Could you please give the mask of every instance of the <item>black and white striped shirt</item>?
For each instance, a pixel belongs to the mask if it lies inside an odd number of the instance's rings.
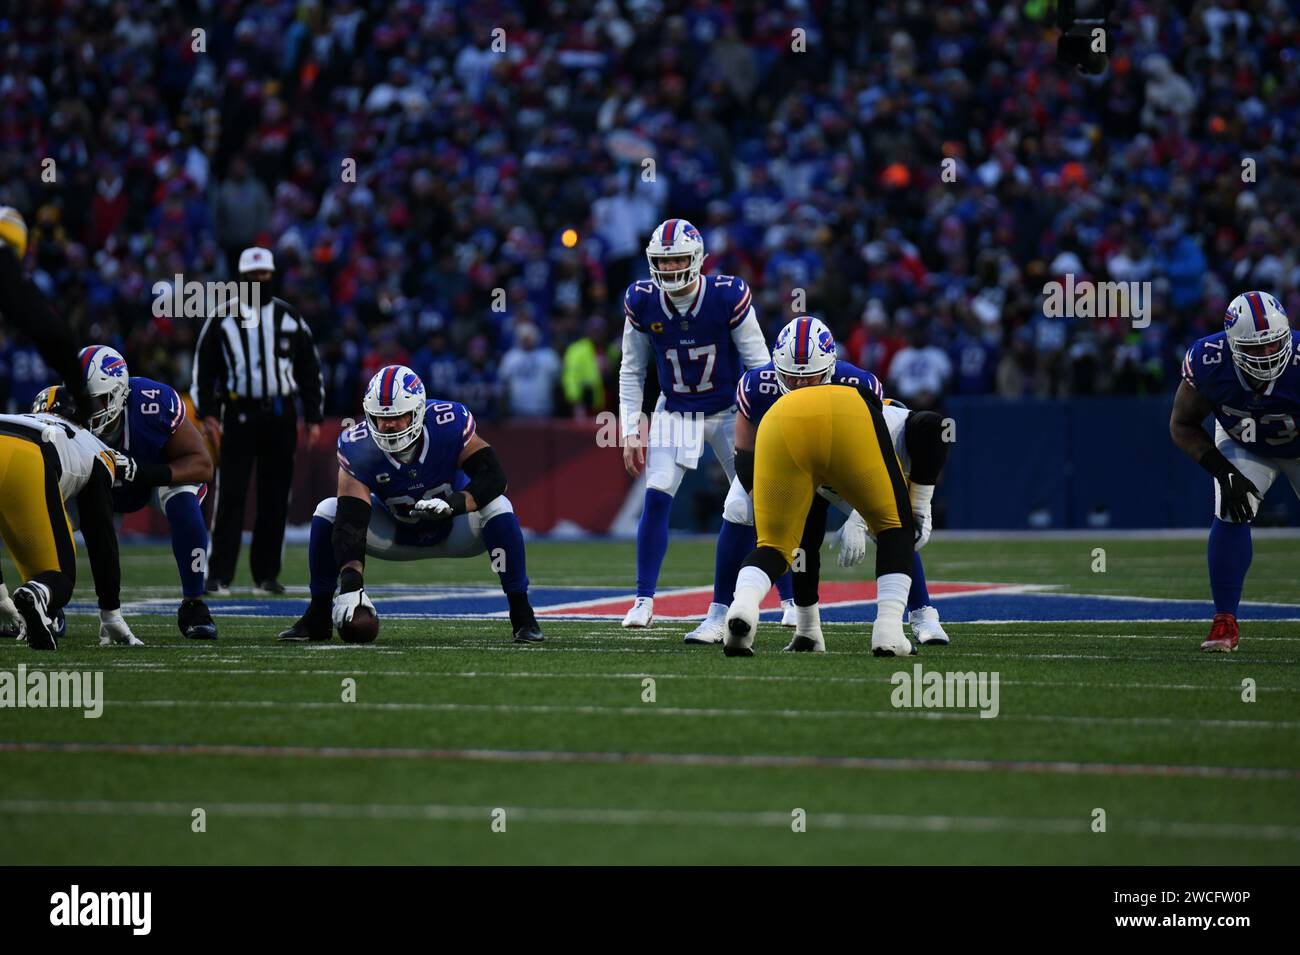
[[[220,417],[222,409],[230,402],[241,399],[265,399],[301,397],[304,419],[309,423],[321,422],[323,415],[324,395],[319,360],[310,328],[295,308],[279,298],[272,298],[255,319],[250,310],[241,303],[239,315],[212,316],[207,319],[198,337],[193,373],[192,394],[200,417]]]

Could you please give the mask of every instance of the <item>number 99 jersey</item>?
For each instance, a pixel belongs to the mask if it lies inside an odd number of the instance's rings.
[[[1294,355],[1284,371],[1261,392],[1246,384],[1231,355],[1224,331],[1196,341],[1188,351],[1183,364],[1182,378],[1213,406],[1216,420],[1233,440],[1260,456],[1271,458],[1300,458],[1300,331],[1293,331]]]
[[[438,532],[435,536],[445,537],[451,531],[452,521],[428,522],[411,517],[410,508],[419,500],[463,489],[470,483],[457,464],[463,449],[476,432],[475,418],[465,406],[457,402],[429,399],[426,403],[426,411],[421,434],[413,446],[414,453],[409,461],[404,461],[379,448],[372,439],[368,423],[362,422],[343,432],[338,439],[337,454],[340,468],[371,490],[372,504],[386,510],[401,525],[422,526]],[[436,543],[429,535],[422,535],[421,543]]]

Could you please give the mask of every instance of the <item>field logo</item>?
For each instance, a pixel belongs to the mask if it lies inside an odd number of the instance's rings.
[[[978,708],[980,719],[997,717],[1000,709],[999,700],[1000,672],[958,672],[924,671],[920,663],[913,665],[912,672],[898,671],[893,674],[890,681],[895,688],[891,694],[891,704],[897,708],[934,708],[959,709]]]
[[[37,669],[29,672],[25,664],[19,664],[16,672],[0,671],[0,708],[82,708],[84,718],[97,719],[103,714],[103,671],[48,671]]]
[[[69,892],[56,892],[51,897],[50,925],[66,927],[89,926],[131,926],[134,935],[148,935],[151,930],[151,892],[81,892],[78,885],[73,884]]]

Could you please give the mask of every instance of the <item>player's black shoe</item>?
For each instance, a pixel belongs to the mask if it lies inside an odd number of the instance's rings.
[[[544,637],[526,593],[507,593],[508,604],[514,643],[526,644],[544,642]]]
[[[541,629],[535,618],[530,622],[526,623],[514,630],[513,642],[523,644],[544,642],[544,637]]]
[[[53,627],[53,622],[47,614],[49,591],[43,584],[31,582],[16,589],[12,599],[25,623],[27,643],[32,650],[57,650],[57,641]]]
[[[180,632],[187,638],[197,640],[217,640],[217,629],[208,607],[201,598],[185,598],[178,608],[177,621]]]
[[[279,640],[286,642],[329,641],[333,635],[331,612],[332,603],[328,600],[318,600],[313,598],[304,614],[289,628],[277,635]]]
[[[205,582],[205,593],[209,595],[218,596],[229,596],[231,592],[228,584],[214,578],[208,577]]]
[[[286,590],[284,586],[278,582],[275,578],[269,578],[256,584],[253,591],[255,595],[272,595],[277,596],[285,594]]]

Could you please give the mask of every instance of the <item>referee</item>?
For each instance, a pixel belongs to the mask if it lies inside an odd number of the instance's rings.
[[[206,584],[207,594],[228,595],[239,555],[245,503],[252,467],[257,462],[257,510],[252,537],[250,565],[256,594],[283,594],[285,588],[278,582],[297,437],[297,414],[294,397],[300,397],[309,442],[316,440],[323,415],[323,389],[319,361],[310,329],[294,307],[271,293],[275,265],[270,250],[254,246],[243,251],[239,259],[240,297],[237,309],[207,317],[196,344],[192,391],[197,411],[214,446],[220,441],[215,521]]]

